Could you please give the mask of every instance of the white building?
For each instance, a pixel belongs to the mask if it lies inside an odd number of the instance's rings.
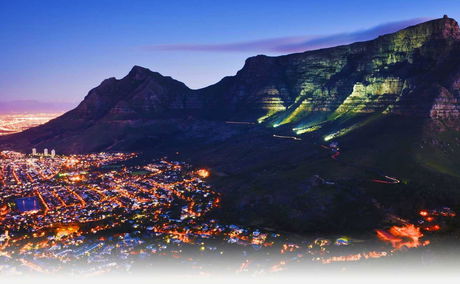
[[[37,152],[36,148],[33,148],[32,151],[32,155],[36,155],[37,153]]]
[[[51,152],[51,157],[54,158],[56,154],[55,149],[52,149]]]
[[[45,148],[43,153],[44,153],[45,156],[49,155],[48,154],[48,150],[49,149]]]

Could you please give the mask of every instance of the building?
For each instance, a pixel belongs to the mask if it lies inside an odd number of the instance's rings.
[[[37,153],[37,152],[36,148],[33,148],[32,151],[32,155],[34,155],[34,157]]]
[[[56,154],[55,149],[52,149],[51,152],[51,157],[54,158]]]
[[[45,156],[49,155],[48,154],[48,150],[49,149],[45,148],[43,153],[44,153]]]

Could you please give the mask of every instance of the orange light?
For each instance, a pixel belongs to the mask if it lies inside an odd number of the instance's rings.
[[[425,226],[424,230],[429,231],[437,231],[441,229],[439,225],[438,226],[437,224],[432,226],[426,227]]]
[[[428,222],[432,222],[434,219],[434,217],[428,216],[424,218],[426,219],[425,220]]]
[[[409,224],[404,226],[398,227],[400,226],[393,226],[387,231],[380,230],[376,230],[378,238],[386,242],[390,242],[394,249],[398,250],[403,247],[412,248],[420,246],[424,246],[428,244],[428,241],[421,242],[420,240],[423,236],[419,228],[412,224]],[[427,228],[424,229],[427,230]]]
[[[58,227],[56,230],[56,237],[61,238],[70,235],[79,231],[79,226],[75,225],[68,225],[70,226],[66,226]]]
[[[419,213],[420,215],[426,217],[424,216],[428,216],[428,211],[426,210],[421,210]]]
[[[209,177],[210,176],[210,172],[208,170],[204,169],[201,169],[197,171],[197,173],[200,177],[205,178]]]

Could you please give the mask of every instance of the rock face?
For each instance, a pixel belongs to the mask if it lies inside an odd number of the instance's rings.
[[[295,126],[309,120],[312,112],[326,112],[332,118],[348,113],[365,113],[376,112],[426,116],[441,116],[453,114],[445,111],[430,112],[435,99],[437,105],[434,109],[457,109],[458,88],[451,78],[458,78],[455,74],[459,67],[458,62],[460,31],[458,25],[453,19],[443,18],[407,28],[396,33],[382,36],[372,41],[278,57],[257,56],[248,59],[244,67],[236,76],[224,79],[219,83],[202,91],[217,94],[211,98],[216,101],[227,101],[228,113],[243,113],[250,109],[266,112],[260,120],[271,119],[272,123],[279,125],[290,123]],[[447,94],[442,94],[441,90],[450,93],[450,99],[445,100]]]
[[[169,77],[165,77],[159,74],[138,66],[134,66],[127,76],[120,80],[113,78],[106,79],[97,87],[91,90],[79,106],[66,115],[79,119],[95,121],[101,119],[109,120],[114,119],[137,119],[138,117],[151,118],[165,113],[165,111],[175,110],[190,109],[196,107],[191,96],[187,96],[190,90],[184,84]]]
[[[287,125],[300,134],[321,128],[325,123],[364,114],[392,114],[408,116],[417,116],[454,122],[460,115],[460,28],[455,20],[445,17],[407,28],[395,33],[381,36],[374,40],[319,50],[276,57],[271,57],[260,55],[247,59],[243,68],[234,76],[225,78],[213,85],[199,90],[192,90],[180,82],[144,68],[136,66],[122,79],[109,78],[90,91],[78,107],[59,118],[45,125],[14,136],[2,138],[0,144],[15,147],[20,144],[22,148],[51,144],[64,152],[82,151],[86,152],[113,148],[114,143],[130,133],[124,129],[132,128],[156,131],[155,128],[144,127],[162,120],[187,119],[194,118],[208,122],[225,120],[256,121],[274,126]],[[103,142],[85,143],[82,137],[98,134],[101,128],[115,130],[103,133]],[[351,130],[359,124],[347,125]],[[87,146],[76,146],[83,143]]]

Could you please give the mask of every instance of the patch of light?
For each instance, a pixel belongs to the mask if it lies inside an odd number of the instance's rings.
[[[357,123],[347,128],[344,128],[340,130],[333,133],[327,135],[323,137],[324,141],[329,141],[335,138],[345,135],[350,132],[369,123],[373,121],[379,117],[379,115],[375,115],[359,123]]]
[[[331,140],[335,138],[337,136],[334,136],[338,133],[334,133],[332,134],[331,134],[324,136],[324,141],[326,141],[326,142]]]
[[[307,133],[313,132],[321,128],[321,126],[320,125],[316,125],[311,127],[305,128],[294,128],[293,131],[298,135],[302,134]]]
[[[279,96],[279,91],[275,89],[270,89],[266,90],[266,92],[269,96],[262,99],[261,104],[262,108],[268,112],[263,116],[257,119],[258,123],[262,123],[267,119],[279,112],[285,111],[286,107],[284,106],[284,102],[281,97],[277,96],[278,94]]]

